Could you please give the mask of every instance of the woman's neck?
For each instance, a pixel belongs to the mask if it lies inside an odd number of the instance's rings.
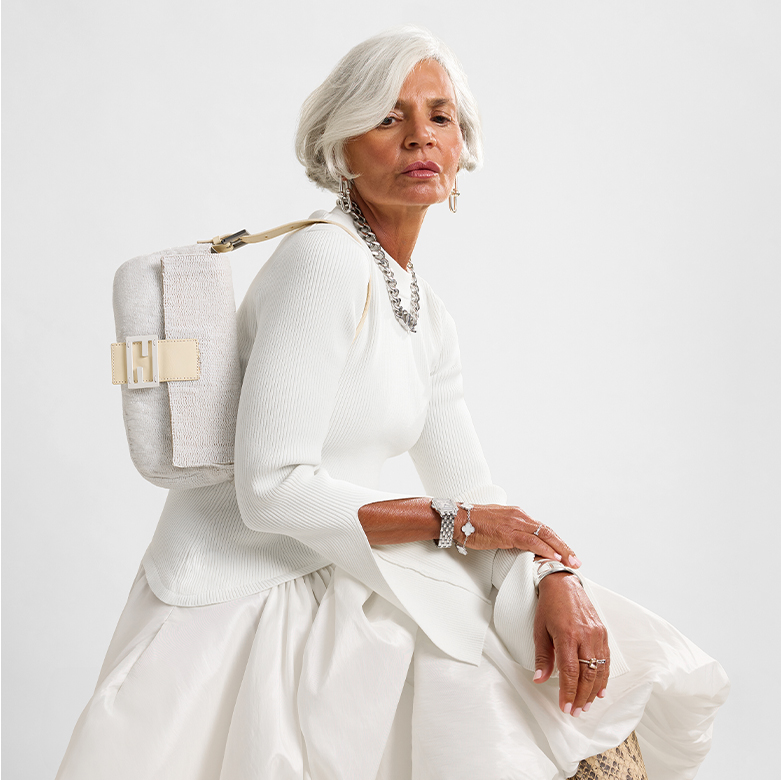
[[[365,218],[385,252],[391,256],[405,271],[410,260],[419,235],[428,206],[402,207],[385,207],[366,203],[354,189],[350,196],[360,208]]]

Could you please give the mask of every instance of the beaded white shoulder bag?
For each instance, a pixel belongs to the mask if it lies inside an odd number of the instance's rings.
[[[323,219],[295,221],[262,233],[250,234],[245,231],[217,237],[209,241],[130,259],[117,270],[114,280],[113,299],[117,342],[111,345],[112,383],[121,386],[124,422],[132,461],[140,473],[153,484],[167,488],[193,488],[226,481],[232,477],[235,429],[241,381],[236,322],[236,310],[230,263],[226,253],[248,244],[266,241],[317,223],[335,224],[360,241],[346,226]],[[356,337],[364,323],[372,290],[369,283],[364,311],[356,331]]]

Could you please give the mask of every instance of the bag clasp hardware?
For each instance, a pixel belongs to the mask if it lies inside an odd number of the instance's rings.
[[[133,390],[159,386],[158,347],[158,339],[156,335],[139,335],[125,338],[126,350],[127,386],[128,390]],[[151,345],[151,380],[144,380],[144,366],[137,366],[134,370],[133,361],[133,342],[140,342],[141,350],[141,358],[149,358],[149,346]]]
[[[224,253],[246,245],[242,238],[249,235],[248,230],[241,230],[231,234],[227,234],[216,237],[210,240],[201,240],[197,243],[208,243],[212,245],[212,251],[218,253]]]

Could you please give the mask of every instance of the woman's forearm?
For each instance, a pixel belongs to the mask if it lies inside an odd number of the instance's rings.
[[[469,514],[474,530],[467,540],[461,530],[468,518],[467,510],[460,506],[454,525],[454,540],[473,549],[514,549],[531,551],[538,555],[563,561],[568,565],[576,567],[581,565],[571,549],[549,528],[533,520],[517,507],[482,503],[473,507]],[[431,506],[431,499],[426,496],[369,503],[359,508],[358,518],[371,545],[386,545],[436,539],[440,537],[441,517]]]
[[[424,497],[400,499],[365,504],[358,510],[358,518],[371,545],[385,545],[435,539],[439,537],[441,523],[439,515],[431,506],[431,499]],[[466,514],[464,510],[459,510],[459,517]]]

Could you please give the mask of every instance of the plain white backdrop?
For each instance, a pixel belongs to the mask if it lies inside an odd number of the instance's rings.
[[[771,776],[779,723],[777,558],[781,466],[780,255],[781,239],[781,6],[771,0],[431,2],[358,3],[144,0],[121,4],[88,0],[6,1],[3,8],[4,208],[3,252],[4,338],[4,733],[3,770],[18,780],[53,777],[79,713],[91,693],[111,634],[166,495],[134,472],[125,443],[118,388],[110,385],[108,345],[114,335],[110,285],[116,267],[128,257],[238,229],[260,230],[331,206],[334,198],[308,183],[294,157],[292,139],[300,103],[351,45],[385,28],[409,22],[425,25],[451,45],[464,64],[483,114],[487,153],[484,170],[460,178],[459,214],[432,208],[415,254],[416,269],[440,293],[459,324],[468,402],[494,475],[512,501],[555,528],[577,549],[589,577],[664,616],[725,666],[734,687],[716,722],[714,746],[698,777],[713,780]],[[248,248],[233,257],[238,299],[272,249]],[[388,463],[387,488],[418,484],[407,460]]]

